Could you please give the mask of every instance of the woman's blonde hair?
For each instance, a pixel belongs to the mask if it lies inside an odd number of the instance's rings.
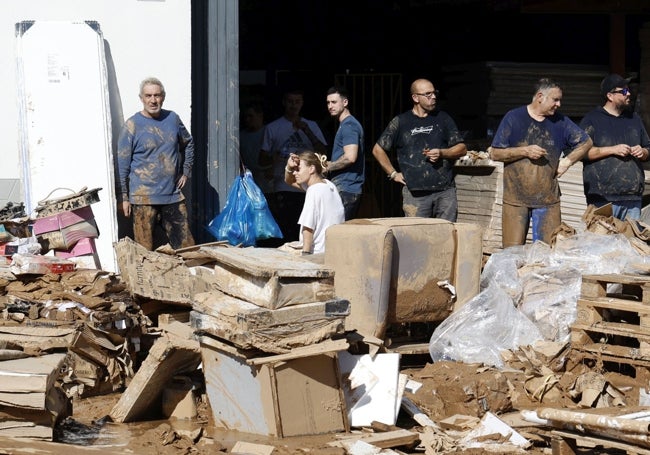
[[[327,168],[327,159],[326,155],[318,153],[311,151],[304,151],[299,154],[299,160],[306,162],[310,166],[314,166],[318,175],[322,177],[323,173]]]

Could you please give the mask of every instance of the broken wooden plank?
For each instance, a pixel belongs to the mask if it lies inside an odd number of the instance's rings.
[[[344,331],[344,320],[349,313],[350,303],[346,300],[338,299],[290,306],[273,310],[230,296],[218,291],[196,294],[194,309],[190,315],[190,322],[193,329],[228,341],[244,349],[255,348],[268,352],[279,354],[288,352],[294,348],[314,344]]]
[[[157,339],[150,350],[148,355],[133,378],[128,387],[111,411],[109,415],[116,422],[133,422],[150,410],[153,402],[161,397],[165,385],[169,383],[174,376],[186,372],[194,371],[201,362],[200,347],[198,341],[183,340],[177,337],[171,338],[164,336]]]
[[[418,433],[403,429],[399,429],[401,430],[379,433],[370,433],[346,435],[336,435],[340,440],[327,443],[328,446],[335,447],[345,447],[344,441],[355,441],[360,440],[383,449],[408,445],[415,444],[420,440]]]
[[[252,358],[247,360],[248,365],[260,365],[269,363],[273,363],[304,357],[308,357],[325,353],[342,351],[348,349],[349,345],[346,339],[341,339],[339,340],[327,340],[317,344],[294,349],[287,353],[272,356]]]
[[[173,320],[170,322],[159,322],[158,327],[159,328],[172,335],[184,339],[189,340],[194,339],[194,329],[187,323]]]
[[[419,409],[415,403],[407,397],[403,397],[401,403],[401,408],[406,412],[418,423],[423,426],[431,427],[437,429],[441,429],[438,425]]]
[[[475,427],[479,424],[480,420],[478,417],[458,414],[440,420],[440,427],[446,430],[462,431],[466,431],[471,429]]]

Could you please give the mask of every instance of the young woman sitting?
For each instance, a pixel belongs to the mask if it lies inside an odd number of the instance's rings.
[[[325,252],[325,231],[329,226],[345,222],[343,204],[335,185],[323,177],[323,173],[327,160],[326,156],[310,151],[304,151],[298,155],[290,154],[285,169],[285,183],[306,191],[305,202],[298,223],[300,227],[299,240],[288,246],[295,248],[301,248],[301,254],[316,254]]]

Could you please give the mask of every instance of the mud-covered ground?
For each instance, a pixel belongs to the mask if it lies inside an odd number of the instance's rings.
[[[73,415],[57,430],[62,453],[66,450],[63,444],[89,446],[107,453],[161,454],[166,455],[189,454],[205,455],[219,453],[231,453],[237,441],[242,441],[273,446],[275,455],[307,454],[312,455],[345,455],[346,451],[339,447],[332,447],[327,444],[337,439],[336,434],[281,438],[275,438],[222,430],[214,425],[211,409],[205,394],[198,398],[197,415],[194,419],[161,419],[122,424],[110,422],[107,416],[120,397],[119,393],[73,400]],[[418,393],[405,393],[423,412],[436,422],[453,415],[481,416],[487,409],[494,414],[503,415],[522,409],[531,409],[549,405],[532,399],[523,386],[529,377],[513,370],[506,372],[474,365],[443,361],[404,367],[401,372],[422,385]],[[533,445],[521,453],[538,455],[551,453],[549,432],[532,426],[528,428],[515,428],[519,433],[533,441]],[[393,429],[401,428],[419,432],[423,428],[402,410]],[[470,455],[487,452],[483,449],[462,449],[453,445],[447,449],[428,453],[452,453]],[[413,455],[426,453],[422,445],[392,447],[396,453]],[[615,453],[604,449],[578,449],[578,454]],[[354,431],[371,431],[368,429],[354,429]]]

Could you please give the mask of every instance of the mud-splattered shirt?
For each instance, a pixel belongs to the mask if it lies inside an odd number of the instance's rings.
[[[124,200],[128,199],[132,204],[148,205],[169,204],[183,201],[184,197],[177,185],[178,180],[183,174],[190,178],[194,155],[194,143],[191,135],[175,112],[163,110],[157,119],[146,117],[139,112],[128,119],[124,124],[119,134],[117,155],[119,179],[119,192]]]
[[[425,117],[419,117],[410,110],[393,118],[379,138],[377,142],[385,151],[394,151],[407,186],[410,191],[442,191],[455,186],[453,167],[455,160],[449,159],[442,159],[432,163],[423,153],[424,149],[439,148],[449,148],[463,141],[457,126],[451,117],[443,111],[436,110]]]
[[[497,130],[491,146],[497,148],[519,147],[534,144],[544,148],[548,155],[534,161],[526,157],[504,164],[503,183],[503,202],[511,205],[535,208],[545,207],[559,202],[561,194],[556,174],[560,158],[589,138],[586,132],[578,127],[571,119],[557,112],[541,121],[534,120],[528,113],[526,106],[521,106],[506,113]]]
[[[622,201],[627,200],[641,200],[644,190],[645,175],[641,161],[637,158],[631,156],[623,157],[610,155],[599,160],[591,161],[587,158],[583,158],[583,176],[584,192],[588,204]],[[634,146],[639,145],[644,148],[650,148],[650,139],[639,115],[631,111],[623,113],[619,116],[611,115],[600,105],[585,115],[580,124],[593,140],[594,146],[599,147],[605,147],[623,144]]]

